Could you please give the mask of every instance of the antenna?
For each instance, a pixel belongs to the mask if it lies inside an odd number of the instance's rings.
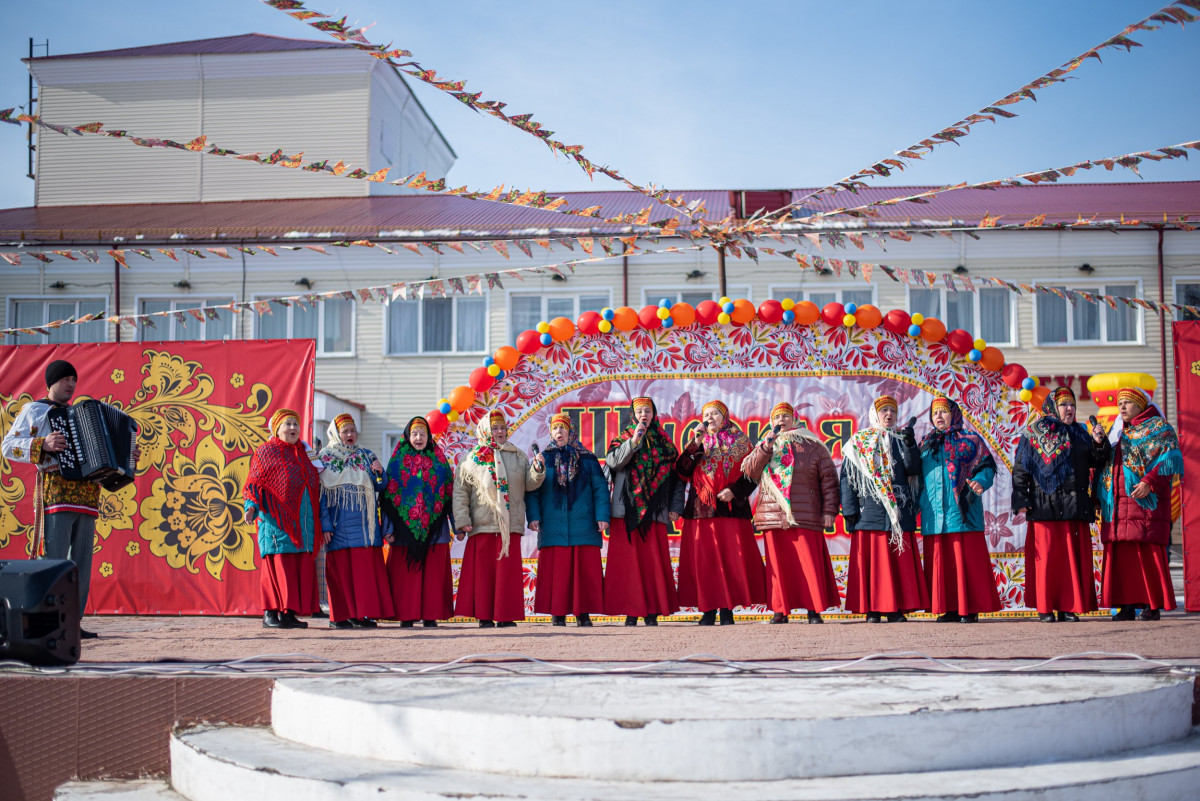
[[[34,142],[34,125],[29,123],[27,135],[27,178],[35,179],[34,165],[36,146]],[[32,70],[30,70],[28,81],[28,98],[26,108],[31,116],[36,113],[35,105],[39,99],[34,93],[34,79]],[[35,44],[34,39],[29,36],[28,43],[28,58],[33,60],[35,47],[44,48],[46,56],[49,56],[49,39],[39,44]]]

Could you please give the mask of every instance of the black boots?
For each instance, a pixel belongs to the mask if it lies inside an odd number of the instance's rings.
[[[824,622],[820,613],[813,610],[807,610],[807,623],[812,624],[823,624]]]
[[[330,628],[342,630],[351,629],[354,627],[350,620],[335,621],[330,618],[328,625]]]
[[[279,614],[278,610],[265,610],[263,618],[263,628],[280,628],[281,626]]]
[[[784,613],[776,612],[770,621],[771,624],[785,624],[789,622],[788,615]]]
[[[730,625],[734,625],[734,618],[732,609],[723,608],[719,610],[719,621],[721,626]]]
[[[1112,621],[1131,621],[1135,619],[1135,608],[1131,605],[1119,607],[1118,612],[1112,615]]]
[[[959,622],[964,623],[978,623],[978,613],[970,613],[972,614],[962,615]]]
[[[658,615],[649,615],[644,618],[644,622],[646,626],[658,626]]]
[[[868,612],[866,615],[866,620],[865,622],[869,624],[880,623],[882,622],[882,617],[881,613],[877,612]]]
[[[716,609],[703,612],[697,625],[704,626],[711,626],[715,625],[717,613]]]
[[[1076,613],[1061,611],[1057,612],[1057,618],[1058,622],[1079,622],[1079,617]]]
[[[937,617],[936,622],[942,623],[949,622],[960,622],[961,616],[956,612],[947,612]]]
[[[637,617],[633,616],[626,616],[625,620],[624,625],[628,627],[633,627],[637,625]]]
[[[566,615],[552,615],[552,626],[566,626]]]
[[[438,620],[426,619],[422,621],[422,627],[438,627]]]
[[[888,623],[894,623],[907,622],[906,616],[900,612],[887,613],[886,618]]]
[[[1161,612],[1157,609],[1147,608],[1140,610],[1136,616],[1136,619],[1140,621],[1157,621],[1161,619]]]
[[[478,628],[494,628],[496,624],[493,620],[484,620],[482,619],[478,621]]]
[[[1038,616],[1039,622],[1046,623],[1052,623],[1057,622],[1058,619],[1052,611],[1047,613],[1039,613]]]
[[[593,625],[588,613],[576,614],[577,626],[584,627],[590,627]]]
[[[289,610],[279,613],[279,627],[286,629],[303,629],[308,627],[308,623],[297,619],[295,613]]]

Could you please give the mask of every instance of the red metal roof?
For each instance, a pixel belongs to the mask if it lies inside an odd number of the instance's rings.
[[[73,59],[87,59],[181,55],[258,53],[343,48],[347,45],[331,40],[316,40],[294,39],[256,33],[240,35],[90,52],[46,56],[22,60],[26,62]]]
[[[172,239],[279,240],[291,232],[338,238],[371,238],[400,237],[427,238],[533,236],[551,233],[614,233],[618,230],[595,219],[450,196],[420,195],[195,203],[175,203],[32,207],[0,210],[0,240],[54,243],[102,243],[141,236],[148,242]],[[920,221],[978,223],[985,213],[1002,216],[999,223],[1022,222],[1044,212],[1048,224],[1085,218],[1118,219],[1121,214],[1147,222],[1187,215],[1200,218],[1200,181],[1053,185],[949,192],[926,205],[906,204],[881,208],[881,226]],[[652,202],[632,191],[562,193],[573,210],[599,204],[605,217],[639,211]],[[729,213],[738,192],[727,190],[674,192],[688,200],[704,200],[707,220],[720,220]],[[822,199],[816,208],[829,208],[919,192],[931,187],[892,187]],[[653,202],[652,221],[676,214],[669,208]],[[793,190],[793,197],[802,197],[808,190]],[[828,219],[834,226],[849,218]]]

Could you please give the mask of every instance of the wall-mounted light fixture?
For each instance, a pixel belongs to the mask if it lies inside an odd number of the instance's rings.
[[[561,274],[552,274],[551,279],[552,281],[563,282],[567,280],[566,276]]]
[[[176,288],[183,289],[189,289],[193,287],[187,279],[183,279],[176,282],[172,285]]]
[[[685,280],[698,280],[704,277],[706,274],[705,272],[698,269],[694,269],[685,275]]]
[[[313,286],[313,282],[306,277],[302,277],[294,282],[294,285],[303,287],[310,290]]]
[[[1084,273],[1089,275],[1095,272],[1095,268],[1094,268],[1088,263],[1084,263],[1078,268],[1080,272]]]
[[[67,284],[60,280],[58,280],[48,285],[48,288],[53,289],[63,289],[67,288]]]
[[[959,264],[954,268],[953,273],[961,275],[967,274],[969,271],[965,265]]]

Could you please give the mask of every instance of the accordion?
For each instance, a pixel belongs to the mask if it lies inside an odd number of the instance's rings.
[[[99,401],[88,399],[69,406],[52,408],[48,414],[48,422],[52,431],[60,432],[66,437],[67,447],[58,454],[61,476],[68,479],[93,481],[112,493],[134,482],[136,463],[133,455],[138,427],[132,418],[114,407]]]

